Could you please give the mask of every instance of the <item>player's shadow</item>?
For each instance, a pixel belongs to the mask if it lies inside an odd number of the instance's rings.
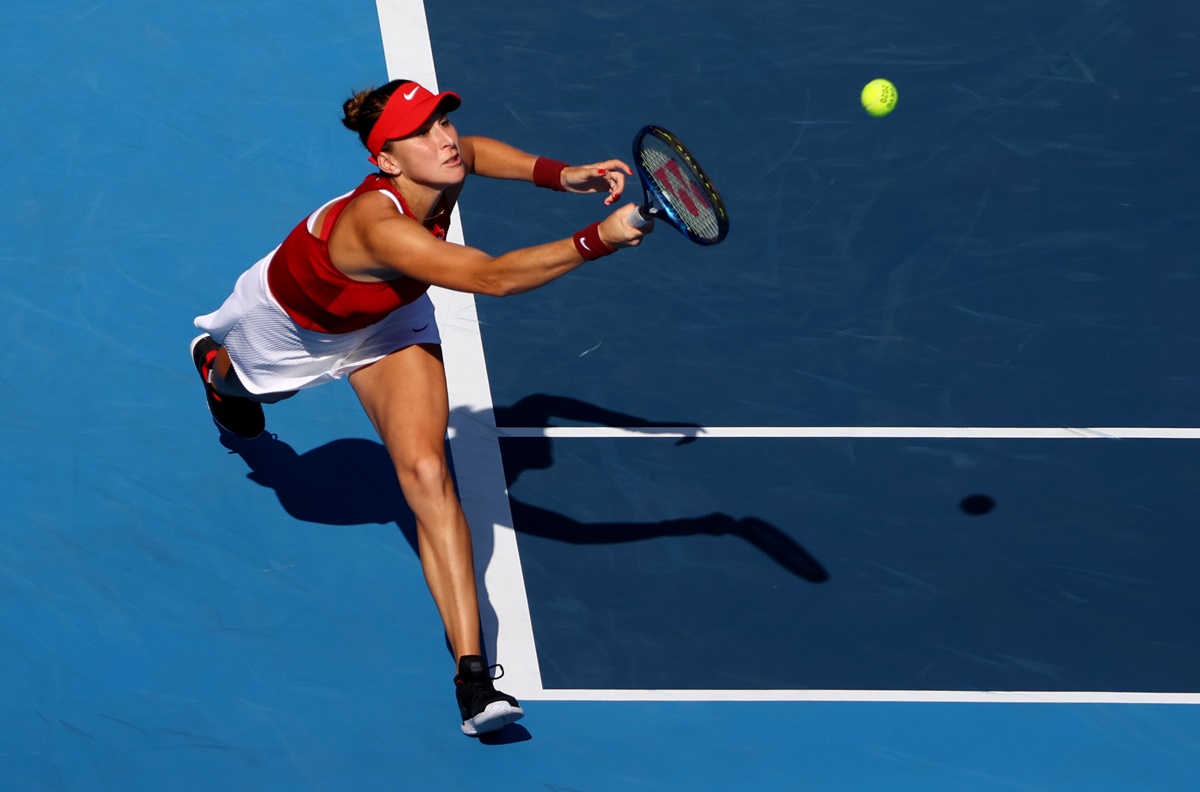
[[[404,499],[387,451],[381,443],[361,438],[342,438],[301,454],[273,435],[265,434],[254,440],[246,440],[223,431],[219,441],[233,453],[239,455],[250,469],[247,478],[274,491],[283,509],[291,516],[302,521],[335,526],[395,523],[416,553],[417,547],[415,520]]]
[[[418,550],[415,521],[405,502],[386,449],[380,442],[358,438],[341,438],[301,454],[272,434],[248,441],[223,432],[220,441],[249,466],[248,479],[275,492],[283,509],[296,520],[336,526],[395,523],[415,553]],[[724,513],[643,523],[585,523],[513,497],[508,498],[515,531],[579,545],[622,543],[656,538],[705,535],[725,536],[750,543],[788,572],[814,584],[826,581],[829,576],[820,563],[782,530],[756,517],[735,518]],[[496,408],[494,415],[503,435],[503,427],[545,427],[552,418],[581,423],[643,429],[652,436],[657,426],[685,426],[676,422],[652,422],[600,408],[575,399],[534,394],[507,408]],[[553,462],[551,439],[534,436],[507,443],[503,458],[505,479],[509,487],[527,470],[550,468]],[[501,744],[531,739],[527,730],[513,723],[482,742]],[[485,633],[496,630],[498,619],[486,596],[480,598],[480,614]],[[477,528],[474,532],[478,555],[491,556],[491,532]],[[482,415],[468,411],[456,411],[451,417],[451,425],[481,421]],[[695,434],[676,441],[679,446],[691,443],[700,432],[697,427]],[[495,634],[484,636],[485,644],[494,646]]]
[[[221,442],[249,466],[248,479],[274,490],[284,510],[296,520],[338,526],[394,523],[415,552],[417,543],[414,517],[406,505],[385,447],[376,441],[359,438],[341,438],[301,454],[271,434],[249,441],[221,432]],[[821,583],[829,578],[822,565],[784,531],[756,517],[735,518],[723,513],[642,523],[622,522],[586,523],[510,496],[509,500],[515,531],[579,545],[624,543],[662,537],[726,536],[750,543],[783,568],[808,582]],[[570,398],[538,394],[494,411],[497,426],[545,427],[554,418],[579,423],[644,429],[652,435],[656,426],[687,426],[679,423],[651,422]],[[511,488],[523,472],[553,465],[551,440],[540,436],[507,442],[503,459],[506,483]],[[471,413],[452,416],[451,424],[460,419],[477,420]],[[693,442],[695,435],[677,441],[678,446]]]

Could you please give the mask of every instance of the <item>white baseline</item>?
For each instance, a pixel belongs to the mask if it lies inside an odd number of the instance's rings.
[[[840,427],[827,426],[717,427],[608,427],[581,426],[577,427],[503,427],[496,430],[504,437],[588,438],[632,438],[637,437],[684,438],[841,438],[982,439],[1200,439],[1200,428],[1180,427],[1103,427],[1081,428],[1029,427],[881,427],[862,426]]]

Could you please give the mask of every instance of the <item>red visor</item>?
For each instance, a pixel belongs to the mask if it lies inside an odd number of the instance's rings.
[[[368,160],[377,165],[376,158],[388,140],[404,137],[416,131],[444,104],[447,111],[457,109],[461,104],[461,99],[456,93],[447,91],[436,95],[416,82],[409,82],[399,86],[390,96],[381,115],[373,127],[368,138],[367,147],[371,155]]]

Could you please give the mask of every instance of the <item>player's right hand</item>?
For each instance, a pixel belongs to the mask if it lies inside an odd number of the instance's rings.
[[[645,225],[639,228],[630,224],[628,218],[637,208],[637,204],[631,203],[619,208],[601,222],[598,229],[601,240],[612,248],[633,247],[639,245],[644,237],[653,231],[654,223],[652,219]]]

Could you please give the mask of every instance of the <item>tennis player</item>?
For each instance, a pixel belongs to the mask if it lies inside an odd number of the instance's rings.
[[[606,207],[620,199],[630,167],[616,159],[576,167],[526,153],[491,138],[459,135],[448,115],[461,104],[454,92],[433,93],[414,81],[396,80],[376,89],[357,93],[343,104],[343,124],[359,135],[377,169],[354,190],[322,206],[299,224],[279,247],[242,274],[221,308],[194,321],[203,333],[191,342],[193,362],[203,382],[211,415],[222,429],[251,440],[266,429],[262,406],[326,382],[347,378],[387,449],[416,522],[423,573],[440,614],[457,667],[454,679],[464,734],[491,732],[524,716],[516,699],[494,689],[491,670],[483,657],[470,532],[448,471],[443,445],[448,423],[448,397],[439,334],[427,289],[431,286],[502,297],[537,288],[592,260],[640,243],[650,227],[637,229],[625,221],[635,205],[627,204],[569,237],[493,257],[477,249],[445,242],[452,211],[469,174],[518,181],[570,193],[606,193]]]

